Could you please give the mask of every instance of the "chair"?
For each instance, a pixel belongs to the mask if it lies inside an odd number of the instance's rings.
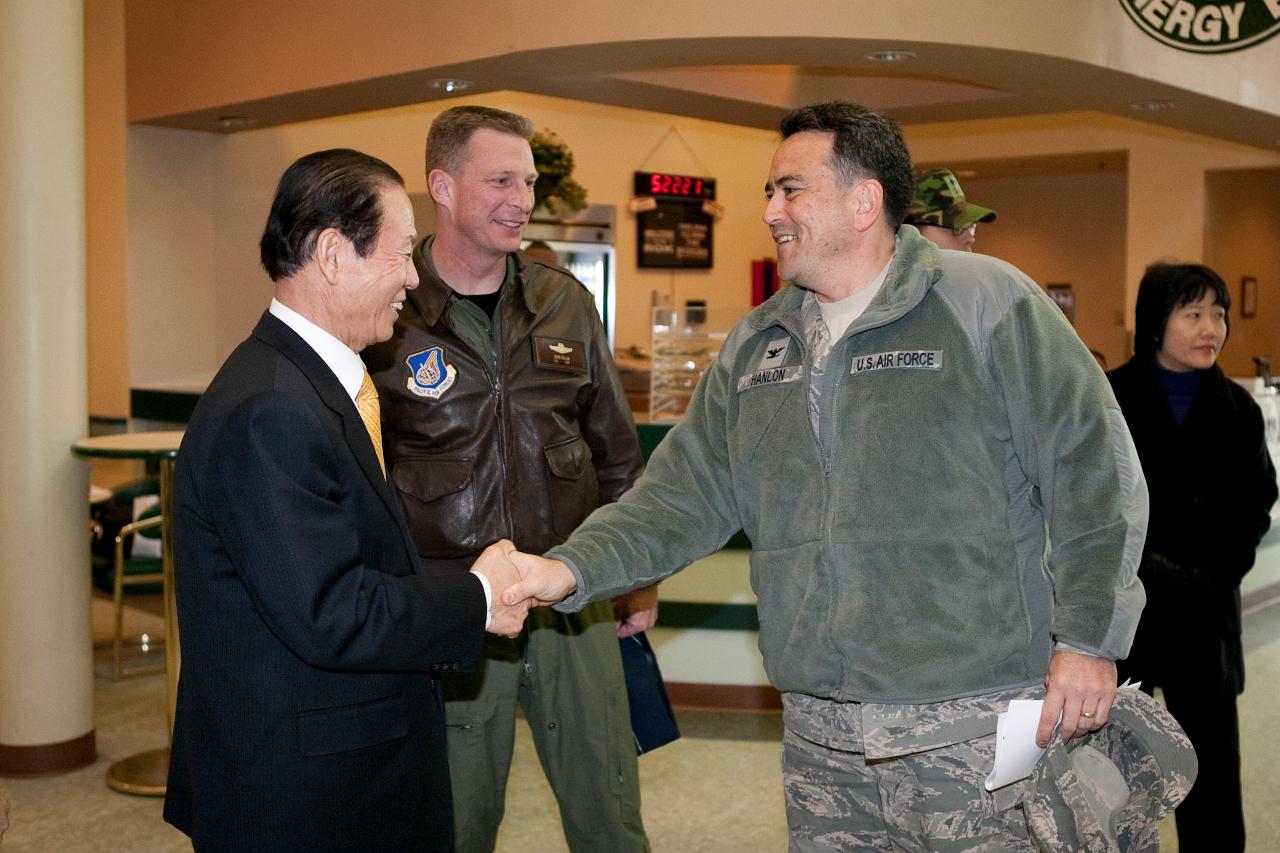
[[[163,671],[164,667],[163,656],[159,663],[126,671],[124,667],[124,645],[123,622],[124,594],[126,589],[139,594],[154,594],[163,591],[162,557],[135,554],[131,546],[138,538],[159,539],[163,521],[157,504],[141,512],[136,520],[119,523],[132,516],[136,498],[158,493],[158,483],[152,478],[126,484],[115,490],[96,518],[108,537],[113,530],[110,561],[106,560],[101,548],[95,554],[94,582],[97,587],[113,596],[112,679]],[[163,645],[163,638],[156,638],[151,644]]]

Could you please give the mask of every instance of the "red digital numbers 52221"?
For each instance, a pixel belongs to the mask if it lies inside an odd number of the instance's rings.
[[[703,183],[702,179],[684,176],[654,173],[650,175],[650,193],[657,195],[701,196],[703,192]]]

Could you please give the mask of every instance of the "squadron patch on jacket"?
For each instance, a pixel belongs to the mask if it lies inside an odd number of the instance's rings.
[[[407,390],[422,398],[437,400],[454,385],[457,377],[457,372],[454,366],[445,362],[443,347],[436,346],[408,356],[405,361],[410,373],[406,382]]]
[[[534,351],[535,364],[540,367],[564,371],[581,373],[586,372],[585,345],[582,341],[536,336],[531,339]]]
[[[737,383],[737,392],[741,393],[746,390],[764,385],[796,381],[801,377],[802,365],[784,366],[790,343],[790,337],[783,337],[769,342],[766,346],[756,370],[740,377]]]
[[[941,370],[943,366],[943,350],[904,350],[854,356],[850,371],[853,375],[887,369],[906,369]]]

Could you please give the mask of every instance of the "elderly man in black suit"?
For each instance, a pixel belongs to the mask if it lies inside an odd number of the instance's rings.
[[[261,244],[262,262],[275,284],[274,299],[249,338],[234,351],[200,399],[178,455],[174,493],[176,589],[183,658],[164,818],[191,836],[197,851],[449,850],[452,843],[452,812],[438,674],[472,667],[481,653],[483,629],[509,635],[520,631],[526,611],[497,605],[499,593],[516,578],[503,542],[482,553],[470,573],[426,577],[383,468],[375,394],[357,352],[389,336],[407,291],[418,284],[413,262],[414,219],[400,174],[380,160],[351,150],[330,150],[305,156],[290,166],[280,181]]]

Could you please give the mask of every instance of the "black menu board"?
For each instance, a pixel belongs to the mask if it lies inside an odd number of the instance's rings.
[[[715,199],[715,179],[654,173],[636,172],[635,177],[635,195],[653,197],[654,207],[637,213],[637,265],[642,268],[711,268],[713,264],[713,216],[703,211],[703,201]]]

